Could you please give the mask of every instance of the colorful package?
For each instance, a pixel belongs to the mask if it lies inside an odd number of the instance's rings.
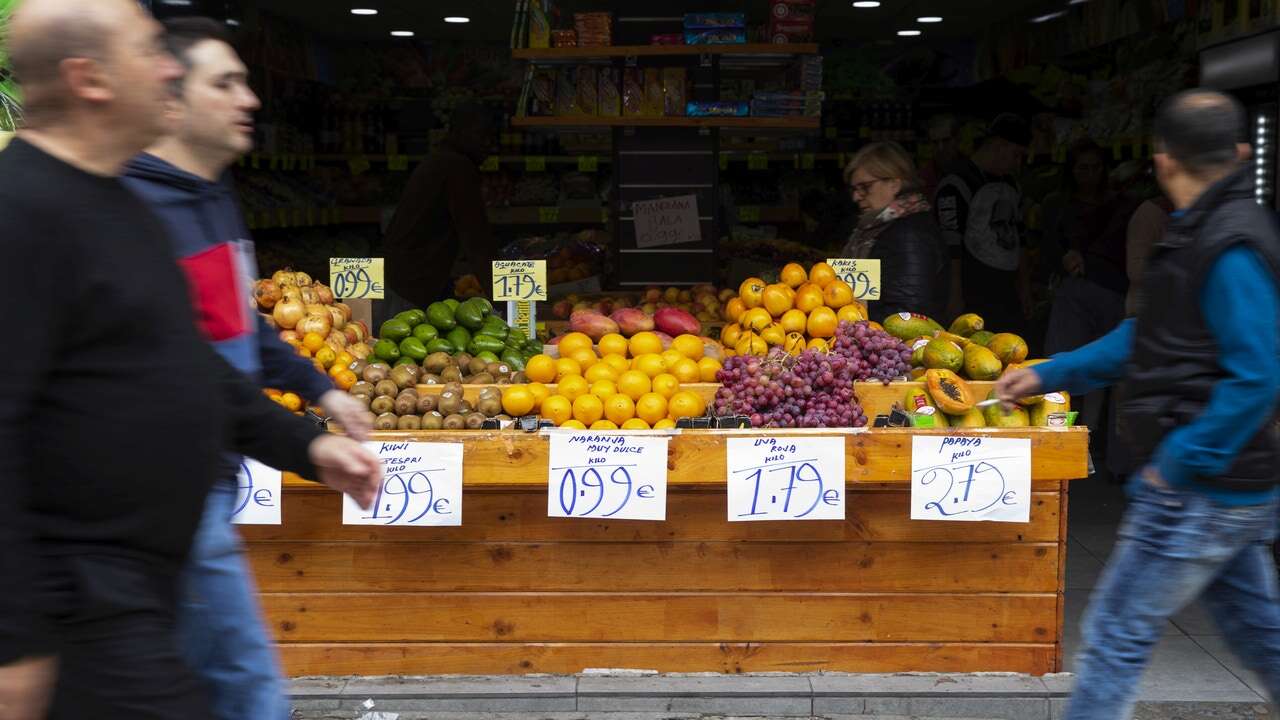
[[[555,69],[540,68],[534,71],[532,86],[532,105],[529,113],[534,116],[551,116],[556,114],[557,81]]]
[[[577,109],[579,114],[593,116],[598,115],[598,70],[592,66],[578,66],[575,71],[575,80],[577,99]]]
[[[695,29],[746,28],[746,18],[745,13],[735,12],[706,12],[704,13],[687,13],[684,18],[684,26],[686,30]]]
[[[787,20],[799,18],[807,18],[812,19],[816,10],[816,0],[771,0],[770,7],[770,18],[776,20]]]
[[[552,30],[552,45],[557,48],[566,47],[577,47],[577,34],[575,30]]]
[[[615,117],[621,114],[621,104],[620,77],[617,68],[601,68],[598,72],[599,76],[598,85],[598,115]]]
[[[655,68],[645,68],[644,73],[644,87],[642,99],[642,116],[651,117],[661,117],[664,113],[665,104],[661,69]]]
[[[749,115],[749,104],[744,101],[689,101],[686,106],[687,115],[694,117],[745,117]]]
[[[643,96],[644,78],[643,71],[638,68],[631,67],[623,69],[622,86],[622,111],[624,116],[634,117],[643,115]]]
[[[529,20],[530,24],[528,44],[530,48],[551,48],[551,38],[552,16],[551,0],[529,0]]]
[[[685,44],[683,35],[679,33],[669,33],[667,34],[657,34],[651,35],[650,42],[651,45],[681,45]]]
[[[557,73],[555,111],[558,116],[572,116],[581,114],[578,104],[578,100],[576,84],[576,68],[564,68]]]
[[[685,115],[687,96],[687,72],[685,68],[679,67],[669,67],[663,69],[663,91],[664,97],[663,114],[667,116],[681,116]]]
[[[689,45],[713,45],[736,44],[745,44],[747,40],[746,30],[742,28],[722,28],[718,29],[685,30],[685,43]]]

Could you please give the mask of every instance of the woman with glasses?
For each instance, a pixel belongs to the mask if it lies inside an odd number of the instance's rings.
[[[869,304],[870,318],[879,321],[892,314],[903,312],[922,313],[943,322],[950,289],[950,270],[948,250],[931,212],[914,164],[903,148],[893,142],[877,142],[864,147],[849,162],[844,171],[845,182],[861,212],[858,223],[839,257],[859,259],[877,259],[881,261],[881,298]]]

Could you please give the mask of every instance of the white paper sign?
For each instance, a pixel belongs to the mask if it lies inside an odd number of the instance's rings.
[[[258,525],[281,525],[281,498],[282,472],[250,458],[243,458],[237,476],[237,493],[232,520],[233,524]]]
[[[986,436],[931,436],[913,436],[911,520],[1029,522],[1031,485],[1030,439],[997,438]]]
[[[840,437],[753,437],[749,438],[727,438],[728,521],[821,520],[845,520],[845,440]]]
[[[350,496],[343,495],[343,525],[456,526],[462,525],[462,491],[463,445],[459,443],[386,442],[373,441],[364,444],[382,460],[384,473],[383,484],[369,510],[362,509]]]
[[[550,435],[550,448],[548,480],[548,517],[599,518],[663,521],[666,517],[668,438],[637,435],[587,432],[583,433],[558,433]]]
[[[641,248],[701,242],[700,224],[696,195],[686,195],[647,201],[636,201],[632,205],[637,247]]]

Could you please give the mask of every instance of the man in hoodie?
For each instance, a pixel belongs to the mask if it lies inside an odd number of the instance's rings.
[[[464,250],[470,266],[483,288],[490,287],[491,263],[498,254],[483,201],[479,166],[488,153],[493,133],[492,117],[479,104],[465,103],[458,106],[451,115],[448,135],[433,155],[414,171],[386,232],[385,243],[386,276],[388,289],[385,317],[390,317],[403,310],[426,305],[450,294],[449,279],[460,252]]]
[[[248,85],[248,74],[221,24],[208,18],[186,17],[166,22],[166,46],[187,71],[177,87],[169,119],[175,131],[132,160],[126,168],[125,182],[162,219],[193,294],[202,331],[225,359],[257,383],[299,393],[337,419],[350,435],[362,440],[369,429],[366,410],[280,340],[250,305],[255,255],[226,169],[252,147],[253,115],[260,103]],[[275,656],[260,616],[252,581],[231,522],[237,493],[236,472],[241,459],[228,456],[220,481],[209,495],[184,576],[184,594],[178,620],[183,652],[210,692],[216,717],[226,719],[251,717],[273,720],[288,719],[289,707]]]

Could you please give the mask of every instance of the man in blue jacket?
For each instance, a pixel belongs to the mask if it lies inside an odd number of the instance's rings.
[[[1244,129],[1244,112],[1236,101],[1220,93],[1193,89],[1172,97],[1159,109],[1155,124],[1157,178],[1176,208],[1165,235],[1154,245],[1142,281],[1137,314],[1095,342],[1030,369],[1010,373],[996,385],[999,396],[1007,401],[1052,387],[1083,393],[1124,380],[1120,421],[1142,470],[1132,479],[1130,505],[1105,572],[1094,594],[1084,621],[1084,644],[1078,661],[1076,687],[1065,716],[1069,720],[1119,720],[1130,716],[1138,682],[1168,618],[1201,595],[1236,653],[1263,679],[1273,702],[1280,702],[1280,594],[1269,546],[1276,534],[1280,464],[1277,399],[1280,389],[1280,289],[1280,239],[1270,214],[1253,201],[1252,171],[1241,163],[1249,148],[1235,144]]]
[[[265,386],[295,391],[340,421],[349,434],[361,440],[369,428],[364,409],[278,338],[251,306],[254,253],[226,168],[252,148],[253,116],[260,103],[248,85],[248,71],[230,44],[223,25],[206,18],[180,18],[166,23],[168,49],[187,70],[170,118],[177,130],[128,163],[124,180],[163,221],[194,296],[197,317],[206,337],[231,364]],[[253,585],[230,520],[236,500],[236,473],[240,458],[228,458],[223,478],[209,495],[184,577],[184,596],[179,618],[183,653],[213,695],[215,717],[287,720],[290,711],[274,653],[261,619]]]

